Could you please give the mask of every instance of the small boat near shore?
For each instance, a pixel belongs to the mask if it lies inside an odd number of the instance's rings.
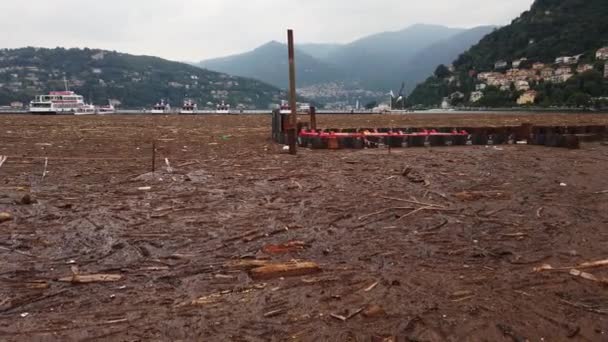
[[[95,106],[90,104],[84,104],[84,105],[76,109],[73,113],[75,115],[93,115],[97,114],[97,110]]]
[[[163,99],[162,98],[160,102],[155,104],[150,112],[152,114],[170,114],[171,112],[171,108],[168,102],[167,102]]]
[[[104,115],[115,114],[116,112],[116,111],[115,107],[111,104],[104,106],[99,106],[97,109],[96,113],[99,115]]]
[[[222,103],[217,105],[216,108],[216,114],[230,114],[230,105],[225,103],[223,100]]]
[[[179,113],[183,115],[189,115],[196,114],[196,113],[198,106],[193,100],[189,99],[185,99],[181,109]]]

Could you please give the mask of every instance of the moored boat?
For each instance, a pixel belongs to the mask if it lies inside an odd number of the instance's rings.
[[[216,114],[230,114],[230,105],[225,103],[223,100],[222,103],[217,105],[216,108]]]
[[[86,105],[84,102],[83,96],[77,94],[72,91],[65,90],[67,91],[52,91],[45,95],[37,95],[30,103],[29,110],[31,113],[42,114],[72,114],[76,112]]]
[[[115,107],[111,104],[110,104],[106,106],[99,106],[97,109],[97,114],[102,115],[115,114],[116,112]]]
[[[150,113],[153,114],[168,114],[171,112],[171,108],[168,102],[167,104],[163,98],[159,103],[156,103]]]
[[[84,105],[78,108],[74,111],[74,115],[95,115],[97,111],[96,112],[96,107],[93,105],[88,104],[84,104]]]
[[[197,110],[197,105],[193,100],[189,99],[185,99],[182,107],[180,110],[180,114],[186,114],[184,115],[191,114],[195,114]]]

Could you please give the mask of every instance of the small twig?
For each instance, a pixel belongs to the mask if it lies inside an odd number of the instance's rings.
[[[400,221],[419,212],[426,210],[440,210],[442,209],[431,206],[428,206],[426,207],[422,207],[418,209],[414,210],[409,213],[405,215],[400,217],[397,221]]]
[[[189,161],[191,162],[186,162],[178,165],[179,168],[184,167],[196,164],[198,162],[196,161]]]
[[[397,210],[412,210],[416,208],[410,207],[389,207],[391,208],[386,208],[376,212],[362,216],[358,218],[361,221],[367,219],[367,218],[382,214],[390,211]]]
[[[2,167],[2,166],[6,161],[8,157],[6,156],[4,156],[0,155],[0,167]]]
[[[111,320],[100,323],[100,325],[109,325],[116,324],[125,323],[129,321],[128,319],[124,318],[125,319],[121,319]]]
[[[274,317],[282,314],[287,310],[283,309],[277,309],[279,310],[275,310],[265,313],[263,316],[266,318]]]
[[[346,317],[332,313],[330,315],[331,317],[342,321],[346,321],[347,319],[347,317]]]
[[[430,192],[428,193],[433,194],[437,195],[446,200],[448,200],[448,197],[444,194],[436,191],[430,190],[428,191]]]
[[[152,144],[152,171],[154,174],[156,166],[155,162],[156,156],[156,141],[154,140]]]
[[[607,310],[597,309],[589,305],[581,303],[572,302],[562,299],[560,299],[560,303],[561,302],[568,305],[588,311],[605,315],[608,315],[608,308]]]
[[[364,292],[369,292],[375,288],[379,283],[378,281],[374,283],[365,289]]]
[[[331,313],[330,316],[334,318],[342,321],[346,321],[354,317],[360,313],[364,310],[364,307],[362,307],[347,316],[338,315],[338,314]]]
[[[393,197],[382,196],[379,198],[390,200],[398,201],[415,204],[421,205],[427,207],[431,207],[446,208],[443,206],[435,204],[425,203],[413,200],[402,199]]]
[[[42,175],[42,179],[43,181],[47,174],[48,160],[48,156],[47,158],[46,156],[45,161],[44,167]]]
[[[20,302],[14,304],[7,308],[0,310],[0,313],[5,313],[24,306],[42,301],[51,298],[58,296],[64,293],[68,292],[67,288],[50,294],[40,296],[35,298]]]
[[[534,268],[534,272],[553,271],[568,271],[572,269],[586,269],[604,267],[608,266],[608,259],[602,260],[589,262],[585,262],[575,266],[559,267],[554,267],[550,265],[546,264],[542,265],[539,267]]]
[[[541,218],[541,214],[544,209],[544,207],[540,207],[537,211],[536,214],[537,218]]]
[[[168,173],[173,173],[173,169],[170,165],[169,160],[168,158],[165,158],[165,163],[167,167],[166,169]]]
[[[28,253],[23,252],[13,249],[12,249],[6,247],[0,246],[0,250],[3,250],[15,253],[26,256],[32,258],[38,258],[38,257]]]

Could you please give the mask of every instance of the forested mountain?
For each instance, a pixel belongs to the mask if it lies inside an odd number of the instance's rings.
[[[410,62],[404,67],[403,74],[407,75],[410,82],[405,84],[410,91],[414,89],[416,85],[422,81],[435,70],[438,65],[443,64],[448,64],[468,49],[479,42],[482,38],[497,28],[496,26],[480,26],[462,32],[448,38],[435,43],[419,52],[411,58]]]
[[[121,102],[123,107],[135,108],[150,107],[161,99],[168,99],[172,105],[180,105],[185,97],[189,97],[198,102],[200,107],[214,107],[215,103],[225,101],[233,106],[265,108],[286,96],[279,89],[256,80],[237,77],[205,70],[194,66],[153,57],[132,55],[109,51],[88,49],[62,49],[23,48],[0,50],[0,104],[7,104],[12,101],[29,102],[35,95],[64,89],[64,77],[70,89],[92,100],[94,104],[105,104],[110,99],[115,99]]]
[[[281,88],[287,89],[289,81],[288,72],[287,45],[273,41],[259,47],[252,51],[243,54],[208,60],[201,62],[200,66],[207,69],[239,76],[254,78]],[[337,79],[343,79],[345,76],[343,72],[336,67],[313,57],[298,48],[296,51],[296,60],[297,84],[299,87],[308,86],[312,84],[328,82]]]
[[[418,24],[396,32],[384,32],[366,37],[345,45],[330,54],[324,61],[338,66],[353,78],[359,81],[367,88],[377,90],[387,90],[398,87],[408,76],[405,71],[406,67],[411,63],[424,64],[424,61],[415,61],[411,59],[419,52],[438,42],[463,32],[463,29],[443,27],[443,26]],[[461,51],[467,50],[464,46]]]
[[[296,58],[298,86],[308,97],[320,99],[324,101],[353,98],[364,100],[367,96],[372,97],[387,93],[391,89],[398,89],[404,81],[407,92],[434,70],[438,63],[448,63],[495,28],[490,26],[471,29],[448,28],[443,26],[418,24],[399,31],[379,33],[362,38],[347,44],[296,44]],[[238,55],[204,61],[200,63],[202,67],[217,71],[235,75],[255,78],[285,89],[288,83],[287,48],[283,43],[271,42],[250,52]]]
[[[489,106],[514,106],[519,99],[520,104],[581,106],[591,104],[594,98],[608,96],[608,88],[604,77],[605,57],[598,55],[598,50],[608,45],[608,0],[536,0],[529,11],[525,12],[510,24],[488,35],[454,61],[454,71],[445,73],[445,68],[438,68],[438,72],[416,88],[409,100],[411,104],[437,105],[448,96],[453,105],[462,104]],[[535,91],[528,94],[533,101],[527,101],[521,96],[530,91]]]

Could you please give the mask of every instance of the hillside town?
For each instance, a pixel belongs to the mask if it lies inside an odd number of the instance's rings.
[[[385,92],[374,91],[365,89],[359,84],[354,83],[350,84],[343,82],[327,82],[329,83],[318,84],[302,87],[298,89],[298,95],[311,100],[324,104],[324,109],[345,109],[349,110],[354,108],[354,105],[357,101],[364,102],[374,99],[382,98],[385,94]]]
[[[550,64],[530,61],[526,57],[509,62],[504,60],[497,61],[494,65],[494,71],[478,72],[470,70],[470,77],[476,77],[475,91],[471,92],[469,99],[469,103],[478,103],[484,96],[484,91],[489,87],[495,87],[503,91],[510,91],[514,90],[522,93],[517,100],[517,105],[530,105],[535,103],[537,99],[537,91],[533,89],[533,85],[541,82],[558,84],[566,82],[577,74],[581,74],[595,69],[603,64],[603,72],[604,78],[608,78],[608,47],[604,47],[596,51],[594,58],[596,63],[586,63],[580,62],[585,55],[565,56],[557,57],[554,63]],[[453,99],[462,99],[466,96],[460,92],[456,92],[443,101],[443,108],[448,106]],[[449,82],[455,81],[455,76],[450,76]],[[451,66],[450,71],[454,71]]]
[[[88,100],[104,103],[110,102],[132,108],[150,106],[161,97],[174,96],[173,102],[180,102],[184,96],[195,97],[199,103],[212,103],[211,108],[222,101],[231,102],[235,108],[255,108],[261,106],[265,107],[280,100],[280,91],[253,80],[247,80],[234,76],[210,72],[194,67],[146,57],[137,57],[110,51],[83,49],[57,49],[26,48],[17,50],[0,49],[0,104],[1,108],[23,109],[34,96],[50,91],[61,90],[67,87],[86,96]],[[37,58],[36,53],[44,56]]]

